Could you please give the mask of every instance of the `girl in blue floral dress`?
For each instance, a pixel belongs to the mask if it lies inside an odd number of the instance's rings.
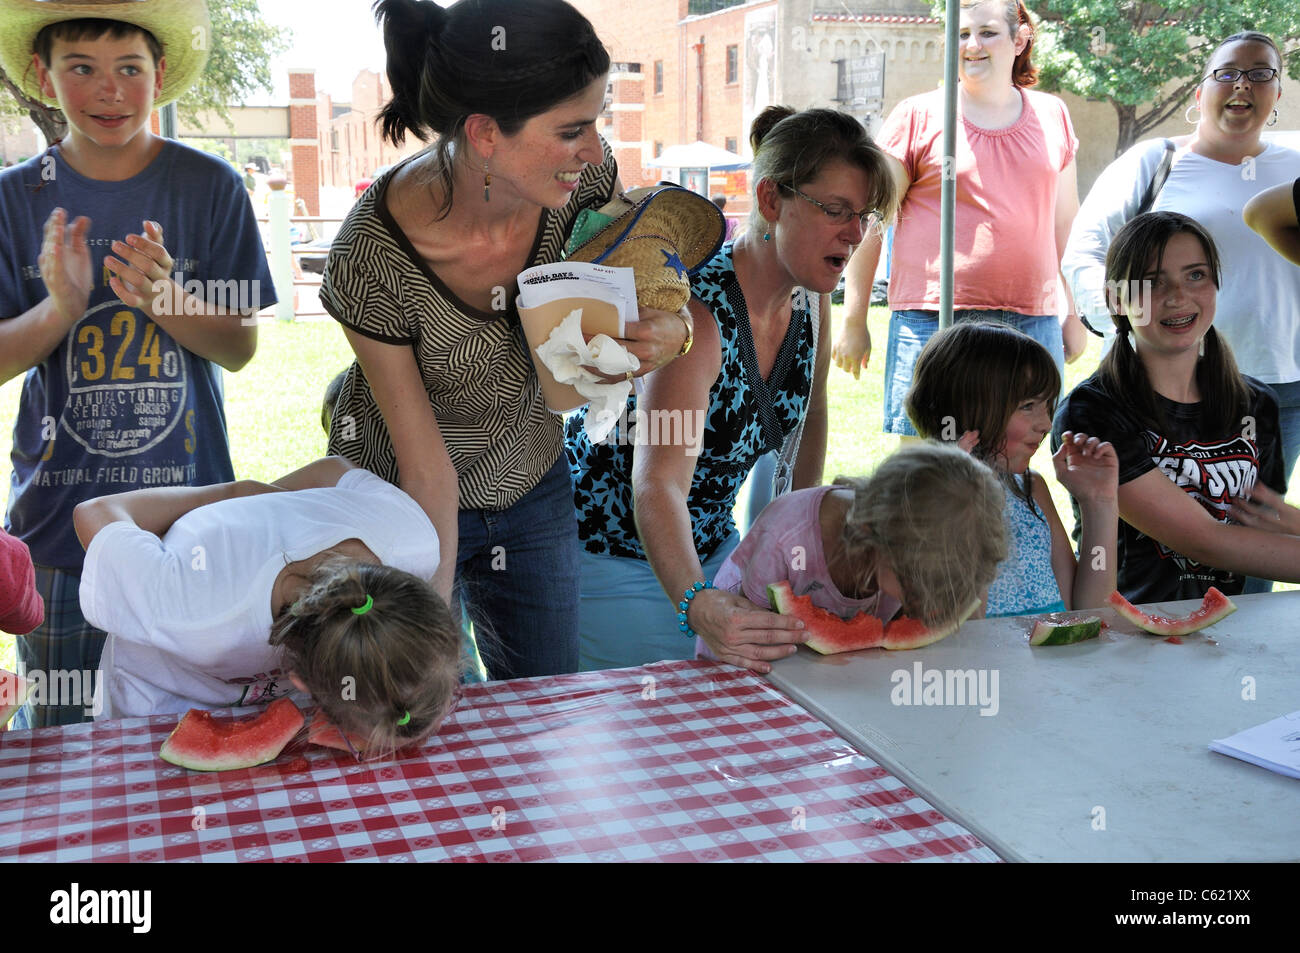
[[[1076,557],[1043,478],[1029,469],[1029,461],[1050,431],[1061,378],[1051,355],[1039,342],[1010,326],[985,322],[962,322],[940,332],[929,341],[918,360],[904,407],[920,436],[955,441],[994,469],[1004,480],[1010,553],[988,591],[987,616],[1024,615],[1102,606],[1116,586],[1118,511],[1117,495],[1118,459],[1111,444],[1083,434],[1065,433],[1059,450],[1052,459],[1057,479],[1080,504],[1080,559]]]

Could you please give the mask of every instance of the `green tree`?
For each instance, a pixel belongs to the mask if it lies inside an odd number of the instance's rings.
[[[201,78],[178,103],[178,112],[188,120],[194,121],[201,113],[211,110],[230,126],[228,104],[244,102],[254,91],[271,89],[270,59],[289,48],[292,31],[268,24],[261,17],[257,0],[209,0],[208,7],[212,25],[210,37],[201,38],[211,44],[209,59]],[[0,113],[27,112],[49,142],[60,139],[66,130],[66,121],[60,111],[24,96],[10,78],[0,71],[0,84],[10,95],[0,95]]]
[[[1205,59],[1222,38],[1243,30],[1256,30],[1270,35],[1285,49],[1286,40],[1300,37],[1300,6],[1291,0],[1169,0],[1163,3],[1142,3],[1131,0],[1037,0],[1031,5],[1040,22],[1034,60],[1040,68],[1040,88],[1052,91],[1064,90],[1089,99],[1110,101],[1116,112],[1118,124],[1116,156],[1170,117],[1183,112],[1192,101],[1192,93],[1202,79]],[[1300,78],[1300,49],[1285,55],[1284,69],[1291,78]]]

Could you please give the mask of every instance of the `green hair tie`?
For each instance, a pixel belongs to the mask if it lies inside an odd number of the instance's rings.
[[[351,610],[354,615],[363,615],[371,609],[373,605],[373,599],[371,595],[367,594],[365,603],[361,606],[352,608]]]
[[[409,710],[408,709],[397,723],[398,727],[407,725],[410,721],[411,717]]]

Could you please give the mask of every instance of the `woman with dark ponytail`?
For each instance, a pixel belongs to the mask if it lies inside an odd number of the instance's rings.
[[[582,542],[582,668],[612,668],[694,655],[696,633],[716,657],[760,671],[770,670],[769,660],[791,654],[806,637],[794,621],[756,608],[741,596],[714,589],[710,580],[739,540],[731,515],[738,491],[759,456],[781,449],[777,478],[783,489],[800,489],[820,484],[826,441],[825,377],[829,366],[829,296],[864,234],[892,216],[897,200],[884,155],[855,118],[826,108],[800,112],[774,105],[758,115],[752,127],[754,204],[749,230],[722,248],[692,279],[695,343],[690,352],[647,380],[645,391],[628,410],[636,429],[623,425],[613,438],[597,445],[586,439],[581,415],[570,419],[568,435]]]
[[[1221,276],[1219,253],[1207,230],[1192,218],[1173,212],[1151,212],[1132,218],[1111,241],[1106,260],[1107,297],[1117,337],[1095,374],[1076,387],[1058,409],[1052,437],[1055,451],[1065,431],[1083,432],[1112,443],[1119,458],[1118,589],[1134,603],[1200,598],[1212,585],[1229,596],[1242,593],[1246,576],[1300,582],[1300,542],[1293,512],[1281,502],[1285,488],[1276,396],[1266,385],[1239,372],[1229,345],[1212,326]]]
[[[436,589],[449,598],[454,578],[466,594],[472,619],[499,635],[500,659],[488,665],[493,678],[573,672],[577,665],[577,542],[559,417],[547,411],[522,336],[514,303],[518,273],[531,266],[557,261],[573,221],[583,207],[599,208],[621,189],[614,160],[595,130],[604,102],[610,60],[588,20],[562,0],[461,0],[445,9],[432,2],[381,0],[374,8],[384,33],[393,97],[381,114],[383,133],[396,142],[407,132],[434,144],[377,179],[352,210],[331,248],[321,292],[322,304],[342,325],[357,357],[342,385],[331,427],[330,450],[402,486],[445,531]],[[641,360],[641,374],[664,365],[682,350],[690,328],[683,316],[643,308],[623,343]]]

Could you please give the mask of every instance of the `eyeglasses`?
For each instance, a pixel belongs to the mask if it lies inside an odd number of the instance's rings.
[[[856,211],[850,207],[837,204],[825,204],[809,196],[790,185],[784,185],[780,186],[816,206],[834,223],[838,225],[846,225],[856,217],[864,231],[868,229],[872,220],[877,214],[876,209]]]
[[[1269,82],[1277,76],[1279,71],[1274,68],[1256,68],[1245,70],[1230,67],[1215,69],[1205,78],[1211,78],[1221,83],[1235,83],[1244,75],[1252,83],[1261,84]]]

